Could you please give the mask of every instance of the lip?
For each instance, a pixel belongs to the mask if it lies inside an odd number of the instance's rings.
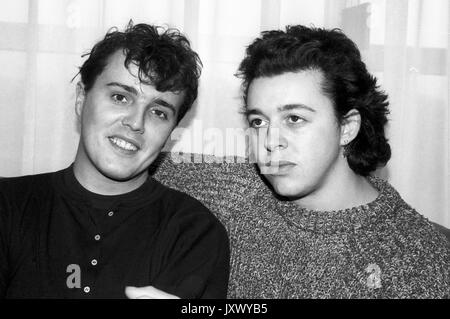
[[[140,150],[141,148],[141,146],[139,142],[131,138],[115,134],[117,135],[114,135],[108,136],[108,139],[112,146],[117,150],[121,151],[122,153],[129,154],[134,154]],[[127,150],[120,147],[113,143],[111,139],[112,139],[115,138],[121,139],[133,145],[138,149],[134,151],[132,150]]]
[[[286,166],[297,165],[293,162],[283,160],[279,161],[270,161],[266,163],[264,163],[264,166],[271,167],[279,167]]]
[[[297,165],[296,163],[288,161],[282,160],[280,161],[272,161],[265,163],[261,165],[260,166],[261,173],[267,175],[284,175],[288,173],[291,169]]]
[[[134,145],[139,150],[141,147],[140,143],[137,141],[133,139],[122,135],[116,135],[118,134],[110,136],[109,137],[109,138],[113,138],[115,137],[123,140],[129,143]]]

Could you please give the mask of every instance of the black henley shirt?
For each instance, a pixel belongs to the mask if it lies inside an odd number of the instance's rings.
[[[73,165],[66,169],[51,173],[4,179],[0,181],[0,298],[125,298],[125,286],[141,287],[150,285],[183,298],[226,298],[229,270],[229,248],[228,237],[224,227],[209,210],[192,197],[162,185],[151,177],[140,187],[132,192],[115,196],[106,196],[89,192],[74,178]]]

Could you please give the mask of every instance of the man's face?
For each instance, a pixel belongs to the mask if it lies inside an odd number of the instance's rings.
[[[344,158],[340,155],[340,127],[335,116],[332,102],[321,90],[322,76],[321,71],[309,70],[295,73],[290,72],[271,77],[263,77],[253,80],[249,86],[246,111],[249,124],[253,129],[251,138],[252,150],[261,171],[272,185],[278,194],[293,198],[303,198],[319,191],[333,176],[337,165],[343,164]]]
[[[125,57],[120,49],[110,57],[104,70],[97,78],[91,89],[86,93],[80,84],[77,91],[76,111],[81,123],[81,135],[75,165],[92,178],[98,177],[116,181],[127,181],[147,175],[147,168],[159,154],[166,141],[177,122],[177,115],[184,98],[184,93],[161,92],[156,90],[154,86],[142,83],[137,76],[138,67],[131,62],[128,69],[124,65]]]

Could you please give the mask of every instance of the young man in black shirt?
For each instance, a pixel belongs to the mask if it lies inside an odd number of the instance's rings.
[[[217,219],[200,203],[187,195],[165,187],[149,176],[148,168],[158,155],[173,129],[191,106],[196,97],[201,63],[196,53],[191,50],[188,40],[176,30],[140,24],[134,26],[130,24],[124,32],[113,30],[94,46],[80,70],[81,80],[77,86],[75,111],[80,123],[80,140],[74,164],[59,172],[5,179],[0,182],[0,298],[112,298],[139,297],[140,291],[148,298],[156,291],[156,297],[207,298],[226,298],[229,270],[229,246],[226,231]]]

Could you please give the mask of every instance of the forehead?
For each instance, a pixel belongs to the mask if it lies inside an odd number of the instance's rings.
[[[126,57],[122,50],[118,50],[109,57],[106,65],[102,73],[98,77],[94,86],[102,87],[111,82],[123,84],[135,88],[143,97],[147,96],[151,97],[156,95],[170,99],[170,102],[176,106],[181,105],[184,99],[185,92],[157,91],[154,85],[149,81],[144,78],[144,82],[140,80],[138,75],[139,71],[139,66],[132,62],[126,68],[125,61]]]
[[[323,105],[327,106],[331,104],[330,100],[324,93],[322,89],[323,75],[321,71],[317,70],[307,70],[296,72],[288,72],[278,75],[270,77],[263,77],[257,78],[251,82],[248,90],[247,101],[247,109],[255,108],[274,109],[284,105],[297,104],[301,104],[316,108],[320,108]]]
[[[136,64],[130,62],[127,68],[125,65],[125,61],[126,57],[122,50],[118,50],[112,54],[108,57],[107,61],[102,73],[99,74],[99,78],[113,78],[117,80],[119,78],[127,79],[132,81],[136,84],[147,84],[143,83],[139,80],[138,74],[139,68]]]

